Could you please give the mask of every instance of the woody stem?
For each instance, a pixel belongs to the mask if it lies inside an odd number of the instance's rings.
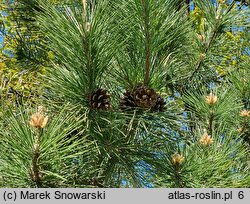
[[[150,26],[149,11],[149,7],[148,2],[145,2],[145,0],[141,0],[141,1],[143,8],[144,26],[145,44],[145,67],[144,80],[144,84],[147,85],[148,85],[150,78],[151,64],[150,59],[151,55],[150,50]]]
[[[212,136],[213,134],[213,123],[215,116],[214,111],[214,107],[212,107],[210,114],[208,126],[208,130],[210,135]]]
[[[212,34],[209,40],[209,41],[205,47],[204,51],[203,52],[204,55],[206,55],[212,46],[213,43],[218,34],[219,29],[221,22],[221,16],[219,16],[218,19],[216,19],[215,25],[212,31]],[[199,70],[201,67],[203,60],[204,62],[204,57],[200,57],[198,60],[197,65],[196,63],[195,69],[191,75],[190,78],[191,81],[193,78]],[[226,12],[227,13],[229,13],[231,11],[235,4],[236,3],[235,0],[233,0],[233,1]]]
[[[184,187],[184,185],[182,181],[181,182],[180,169],[180,165],[178,164],[176,164],[175,168],[174,166],[175,172],[175,182],[177,186],[177,187],[182,188]]]
[[[35,142],[33,147],[32,164],[32,179],[36,184],[37,187],[41,187],[41,179],[39,163],[40,149],[40,140],[42,133],[42,129],[38,129],[38,133],[35,139]]]
[[[82,15],[84,26],[86,24],[87,18],[87,0],[82,0],[83,10]]]

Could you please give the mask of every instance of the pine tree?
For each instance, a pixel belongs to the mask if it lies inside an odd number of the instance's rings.
[[[250,187],[249,156],[249,127],[250,113],[245,101],[249,99],[249,77],[240,75],[248,71],[247,64],[240,63],[242,72],[225,75],[224,80],[217,82],[220,77],[213,65],[221,65],[221,47],[225,45],[229,30],[234,26],[242,26],[244,11],[235,9],[236,2],[212,2],[208,0],[187,1],[147,0],[94,0],[70,1],[74,4],[66,3],[53,4],[47,0],[39,0],[37,4],[36,20],[40,30],[46,37],[44,44],[54,57],[47,63],[44,77],[46,81],[43,103],[32,106],[22,106],[15,110],[2,106],[1,114],[5,117],[1,118],[0,149],[0,185],[4,187]],[[187,5],[193,2],[196,7],[192,12]],[[246,85],[241,88],[242,82]]]

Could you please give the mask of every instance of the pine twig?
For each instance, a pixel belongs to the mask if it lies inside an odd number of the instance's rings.
[[[187,8],[187,14],[189,17],[190,13],[190,0],[185,0]]]
[[[204,60],[206,55],[211,47],[211,46],[215,39],[217,35],[219,26],[220,26],[221,16],[219,16],[217,20],[216,18],[216,23],[214,28],[212,32],[212,35],[204,51],[198,61],[195,69],[190,78],[191,81],[195,75],[199,70],[201,67],[202,63]],[[229,7],[226,13],[227,14],[229,13],[234,6],[236,2],[234,1],[236,0],[233,0],[233,1]]]
[[[87,19],[87,0],[82,0],[83,9],[82,16],[84,25],[86,25]]]
[[[38,130],[38,134],[35,140],[35,143],[33,147],[33,151],[32,164],[31,176],[33,181],[36,183],[37,187],[41,187],[42,178],[41,177],[40,168],[38,162],[40,154],[40,138],[42,134],[42,130]]]
[[[174,168],[175,172],[175,182],[177,186],[177,187],[182,188],[186,187],[185,186],[182,181],[181,178],[180,172],[181,174],[180,166],[178,165],[177,164]]]
[[[87,17],[88,5],[87,0],[82,0],[83,11],[82,14],[83,21],[83,25],[85,32],[83,32],[81,38],[82,36],[82,46],[85,53],[87,57],[87,67],[89,71],[88,75],[90,79],[89,82],[90,82],[89,87],[89,88],[88,92],[91,92],[93,88],[94,77],[93,74],[92,65],[91,67],[92,60],[89,38],[88,33],[89,29],[88,26],[89,26],[87,21]]]
[[[209,119],[208,130],[210,135],[213,136],[213,125],[215,114],[214,113],[214,109],[212,109],[211,112]]]
[[[191,81],[193,78],[200,68],[204,59],[205,59],[205,56],[208,52],[213,42],[217,35],[219,20],[220,20],[219,18],[216,22],[216,24],[214,30],[212,31],[212,35],[204,51],[201,55],[195,67],[196,67],[190,78]]]
[[[150,38],[149,21],[149,10],[148,6],[145,2],[145,0],[141,0],[142,5],[144,9],[144,15],[145,33],[145,53],[146,61],[145,66],[144,83],[146,85],[148,85],[150,78],[151,65],[150,60],[151,55],[150,50]]]

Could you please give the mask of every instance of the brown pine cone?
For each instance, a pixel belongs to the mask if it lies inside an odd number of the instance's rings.
[[[166,102],[163,97],[159,94],[158,95],[157,100],[155,106],[154,105],[151,109],[151,111],[158,112],[163,112],[165,108]]]
[[[156,103],[157,99],[157,93],[152,89],[146,86],[142,85],[143,86],[138,86],[134,92],[134,96],[135,102],[137,107],[145,108],[149,108],[153,107]]]
[[[90,95],[89,99],[90,107],[93,109],[103,110],[107,110],[111,108],[110,101],[110,96],[107,92],[106,90],[100,88],[100,89],[97,90],[91,94]]]
[[[150,109],[153,111],[161,112],[164,111],[164,107],[166,104],[166,103],[162,97],[160,96],[162,95],[157,94],[154,89],[151,88],[144,85],[140,85],[131,91],[127,91],[125,92],[123,97],[121,100],[120,105],[120,109],[124,110],[127,109],[135,108],[136,107],[146,109]]]
[[[126,91],[124,94],[124,95],[120,102],[120,109],[125,110],[125,109],[129,109],[135,107],[136,107],[136,105],[133,95],[130,91]]]

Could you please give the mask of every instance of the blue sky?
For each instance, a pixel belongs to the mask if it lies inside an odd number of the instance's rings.
[[[3,38],[4,37],[0,35],[0,47],[2,47]]]

